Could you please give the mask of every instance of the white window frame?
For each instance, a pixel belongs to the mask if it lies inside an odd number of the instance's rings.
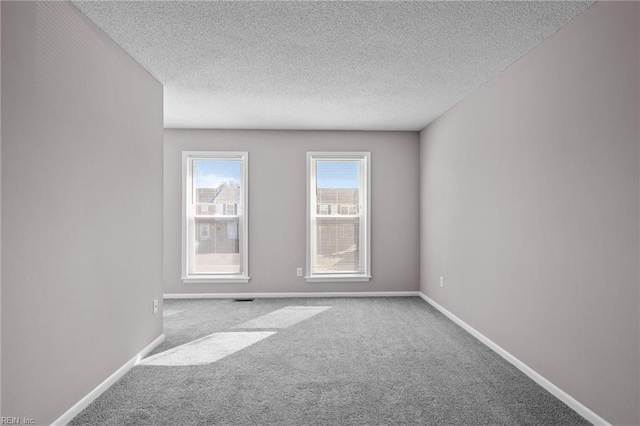
[[[371,205],[371,192],[370,188],[371,178],[371,152],[307,152],[307,233],[306,256],[306,274],[305,278],[307,282],[368,282],[371,278],[371,223],[370,219]],[[316,160],[361,160],[360,181],[360,187],[363,191],[359,191],[360,204],[364,209],[351,217],[360,216],[360,239],[359,243],[360,261],[364,263],[363,272],[355,273],[350,272],[342,273],[337,272],[331,273],[313,274],[311,270],[311,259],[315,255],[316,217],[321,215],[317,214],[315,201],[316,193]]]
[[[246,283],[250,280],[248,266],[248,156],[248,152],[214,151],[182,151],[182,281],[187,284],[196,283]],[[241,265],[241,272],[236,274],[189,274],[189,252],[190,237],[195,241],[195,233],[190,236],[188,222],[193,216],[189,210],[192,208],[188,197],[193,192],[192,163],[193,159],[232,159],[241,161],[241,175],[242,179],[240,191],[240,197],[243,205],[237,207],[237,214],[239,218],[238,233],[240,247]]]

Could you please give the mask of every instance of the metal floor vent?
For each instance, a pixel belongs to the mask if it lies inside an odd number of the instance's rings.
[[[234,302],[251,302],[255,300],[251,298],[240,298],[238,299],[233,299]]]

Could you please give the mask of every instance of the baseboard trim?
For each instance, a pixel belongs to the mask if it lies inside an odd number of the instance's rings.
[[[223,299],[246,298],[315,298],[324,297],[328,298],[345,297],[402,297],[419,296],[419,291],[397,291],[393,292],[311,292],[289,293],[178,293],[164,294],[163,299]]]
[[[552,394],[587,420],[596,426],[613,426],[602,418],[541,375],[514,356],[478,331],[430,298],[423,293],[419,292],[420,297],[468,332],[477,339],[498,354]]]
[[[162,334],[141,351],[122,366],[115,372],[68,410],[65,413],[52,423],[52,426],[63,426],[67,424],[77,415],[98,397],[136,365],[150,352],[164,341],[166,335]]]

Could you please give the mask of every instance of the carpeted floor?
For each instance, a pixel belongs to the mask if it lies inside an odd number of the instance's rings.
[[[151,355],[193,347],[191,342],[214,333],[217,338],[245,331],[263,333],[256,342],[208,364],[171,366],[141,365],[134,368],[72,421],[71,425],[394,425],[585,425],[589,423],[522,373],[419,298],[257,299],[252,302],[235,302],[231,300],[165,300],[164,329],[166,340]],[[313,315],[292,319],[291,310],[284,310],[286,318],[271,313],[282,308],[303,306],[330,307],[313,310]]]

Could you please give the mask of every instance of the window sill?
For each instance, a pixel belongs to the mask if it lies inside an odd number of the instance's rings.
[[[311,283],[316,282],[369,282],[372,277],[368,275],[356,274],[328,274],[326,275],[314,275],[305,277],[306,281]]]
[[[219,275],[217,276],[204,276],[196,278],[194,277],[183,277],[182,279],[183,283],[188,284],[207,284],[240,283],[248,283],[251,277],[241,276],[237,276]]]

